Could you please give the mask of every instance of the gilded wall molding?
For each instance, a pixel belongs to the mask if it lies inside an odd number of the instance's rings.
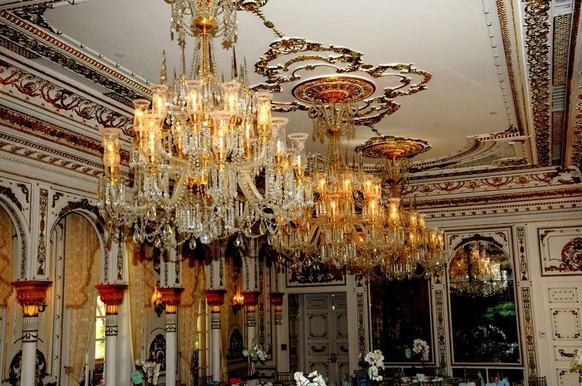
[[[446,352],[447,346],[445,318],[444,297],[444,292],[441,288],[435,291],[436,317],[437,346],[438,344],[438,357],[439,355],[438,363],[439,367],[443,367],[446,363]]]
[[[39,222],[38,226],[39,232],[38,236],[37,257],[37,264],[36,275],[47,276],[46,267],[46,240],[48,216],[48,208],[49,194],[48,190],[44,189],[40,189],[39,196],[39,210],[38,208]]]
[[[528,262],[526,251],[527,251],[526,238],[526,230],[524,226],[519,226],[516,228],[517,236],[517,245],[518,249],[517,252],[519,271],[519,280],[525,281],[529,280],[529,270],[527,260]]]
[[[550,150],[550,119],[551,111],[550,104],[551,100],[550,89],[550,51],[548,42],[550,37],[550,26],[548,22],[550,6],[550,1],[530,0],[525,0],[525,15],[524,19],[526,35],[525,42],[527,57],[527,62],[529,66],[529,77],[533,123],[537,153],[537,165],[551,165]]]
[[[523,309],[523,324],[525,340],[525,347],[526,349],[524,355],[527,360],[528,377],[532,377],[537,376],[537,359],[535,343],[536,340],[533,322],[533,315],[531,293],[530,285],[525,287],[521,287],[519,292],[521,296],[521,302]]]
[[[8,204],[1,206],[10,214],[10,218],[14,219],[13,225],[17,230],[20,252],[20,258],[19,279],[23,281],[26,277],[26,264],[28,253],[28,241],[26,235],[25,228],[14,208],[20,209],[21,214],[23,210],[22,206],[13,191],[8,186],[0,186],[0,201],[10,201],[13,205]]]

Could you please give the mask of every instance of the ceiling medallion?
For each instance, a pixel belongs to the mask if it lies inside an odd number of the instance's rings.
[[[297,99],[292,101],[281,101],[275,96],[273,102],[273,110],[279,112],[308,111],[312,105],[313,96],[309,93],[312,88],[316,96],[318,92],[303,78],[311,78],[316,72],[318,77],[343,78],[348,74],[350,79],[356,78],[372,84],[377,84],[367,96],[359,97],[358,110],[353,120],[355,125],[364,126],[372,126],[380,121],[386,116],[392,114],[400,108],[400,104],[394,101],[397,97],[411,95],[426,89],[426,84],[433,78],[430,73],[417,69],[411,64],[400,64],[378,65],[363,62],[363,53],[349,48],[308,41],[302,38],[283,38],[273,42],[255,65],[255,73],[265,77],[265,81],[253,88],[278,93],[283,92],[283,85],[289,87]],[[357,93],[363,96],[369,92],[365,91]],[[349,86],[362,87],[361,83]],[[365,90],[370,90],[366,85]]]
[[[355,151],[363,154],[368,157],[375,158],[394,159],[411,158],[418,154],[425,152],[431,148],[427,141],[416,139],[390,136],[389,135],[371,138],[363,144],[356,147]]]
[[[314,78],[297,84],[292,91],[293,96],[304,103],[313,104],[322,100],[332,100],[348,102],[356,102],[364,99],[373,94],[376,88],[373,83],[365,79],[359,77],[347,75],[343,76],[322,77]]]

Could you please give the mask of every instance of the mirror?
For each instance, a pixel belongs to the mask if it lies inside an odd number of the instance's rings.
[[[450,309],[453,344],[453,363],[519,363],[520,357],[514,288],[513,271],[510,256],[492,240],[474,237],[456,250],[450,259],[448,280],[450,300]]]

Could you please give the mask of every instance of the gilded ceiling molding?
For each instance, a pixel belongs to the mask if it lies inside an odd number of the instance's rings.
[[[40,56],[6,39],[2,37],[0,37],[0,47],[3,47],[15,53],[20,56],[24,57],[27,59],[36,59],[40,58]]]
[[[523,133],[522,110],[522,106],[518,91],[521,87],[521,86],[516,75],[516,70],[514,67],[514,62],[509,25],[507,17],[507,10],[505,4],[506,0],[497,0],[496,2],[499,25],[501,30],[501,35],[505,57],[505,63],[507,68],[512,97],[513,97],[516,119],[516,124],[518,129]]]
[[[21,8],[28,7],[32,5],[36,5],[40,6],[51,7],[55,3],[63,1],[61,0],[48,0],[41,2],[43,3],[38,3],[38,0],[15,0],[8,2],[3,3],[5,4],[0,5],[0,10],[18,9]]]
[[[11,13],[3,11],[0,16],[6,23],[0,23],[0,35],[13,42],[89,80],[115,92],[124,97],[131,100],[145,97],[149,95],[148,88],[116,70],[85,54],[74,47],[46,33],[35,26]]]
[[[16,9],[13,11],[15,15],[32,23],[48,30],[56,34],[60,33],[52,27],[48,23],[44,17],[44,13],[47,9],[51,7],[51,3],[40,3],[26,6]]]
[[[530,0],[525,0],[525,15],[524,20],[526,27],[526,40],[527,62],[529,66],[529,79],[531,86],[531,103],[537,153],[537,165],[546,166],[551,165],[550,152],[550,121],[551,111],[550,106],[551,102],[550,87],[550,55],[548,42],[550,38],[550,27],[548,22],[550,6],[550,1]]]
[[[3,92],[15,91],[22,95],[21,100],[27,103],[33,104],[41,108],[48,104],[58,111],[64,117],[70,116],[72,112],[78,119],[80,123],[86,125],[93,121],[93,128],[104,127],[118,127],[128,136],[134,123],[132,117],[121,114],[101,104],[86,98],[72,91],[10,64],[0,59],[0,85],[11,86],[10,89],[6,88]]]
[[[459,175],[453,180],[430,182],[423,182],[420,180],[413,180],[403,188],[402,195],[409,195],[422,194],[422,197],[442,195],[476,193],[497,192],[501,189],[507,190],[528,189],[542,189],[570,187],[581,183],[580,173],[576,170],[571,169],[561,170],[558,168],[549,168],[544,170],[536,169],[531,169],[527,170],[519,169],[514,170],[510,173],[485,176],[476,175],[474,171],[469,174],[463,175]]]
[[[0,154],[0,159],[5,159],[12,160],[19,163],[24,163],[60,174],[64,174],[72,176],[79,179],[81,174],[89,178],[83,178],[84,180],[94,182],[95,178],[103,174],[103,167],[101,163],[93,162],[74,156],[71,154],[57,151],[47,144],[49,146],[40,145],[36,140],[26,140],[8,135],[0,131]]]
[[[507,148],[503,153],[500,149],[501,145],[514,141],[524,140],[526,137],[523,136],[518,128],[512,126],[503,132],[469,137],[466,149],[457,153],[446,156],[413,163],[412,171],[415,172],[432,169],[437,167],[442,169],[475,166],[489,166],[494,165],[499,166],[499,162],[513,163],[502,158],[513,158],[513,162],[522,165],[527,161],[515,159],[515,152],[513,148],[509,154]]]
[[[394,98],[401,96],[411,95],[426,89],[426,84],[433,78],[430,73],[415,68],[410,64],[375,65],[363,62],[363,54],[349,48],[308,41],[301,38],[283,38],[270,44],[269,50],[264,53],[255,65],[255,72],[267,79],[253,88],[267,90],[274,92],[281,92],[285,83],[292,89],[297,86],[298,82],[303,81],[310,76],[310,72],[320,68],[332,69],[336,74],[349,74],[353,76],[360,73],[363,78],[382,79],[390,84],[357,103],[358,111],[354,120],[354,124],[362,126],[372,126],[399,109],[400,104],[394,102]],[[275,99],[273,103],[273,111],[285,112],[301,110],[306,112],[312,105],[297,99],[290,102],[282,102]]]
[[[582,203],[582,186],[557,190],[546,190],[540,189],[533,191],[516,193],[494,194],[487,195],[483,194],[470,197],[446,198],[438,198],[427,200],[416,200],[417,207],[425,212],[428,218],[437,219],[488,216],[500,217],[547,212],[563,212],[570,209],[579,210]],[[484,205],[487,207],[478,207]]]
[[[0,105],[0,125],[11,128],[34,137],[48,141],[71,149],[76,152],[80,151],[99,158],[102,156],[102,146],[101,141],[88,137],[52,123],[47,122],[31,115],[19,112]],[[129,160],[129,152],[122,150],[120,153],[121,159],[126,162]]]

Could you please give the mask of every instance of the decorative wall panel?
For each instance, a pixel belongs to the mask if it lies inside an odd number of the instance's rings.
[[[578,303],[578,293],[576,288],[572,287],[556,288],[549,288],[548,292],[549,298],[549,302],[553,304],[556,303]]]
[[[547,276],[582,274],[582,227],[570,227],[568,228],[546,228],[538,229],[538,238],[542,267],[542,275]]]
[[[562,340],[577,339],[581,337],[582,333],[580,329],[580,318],[578,309],[566,309],[551,309],[551,318],[553,338],[556,340]]]

